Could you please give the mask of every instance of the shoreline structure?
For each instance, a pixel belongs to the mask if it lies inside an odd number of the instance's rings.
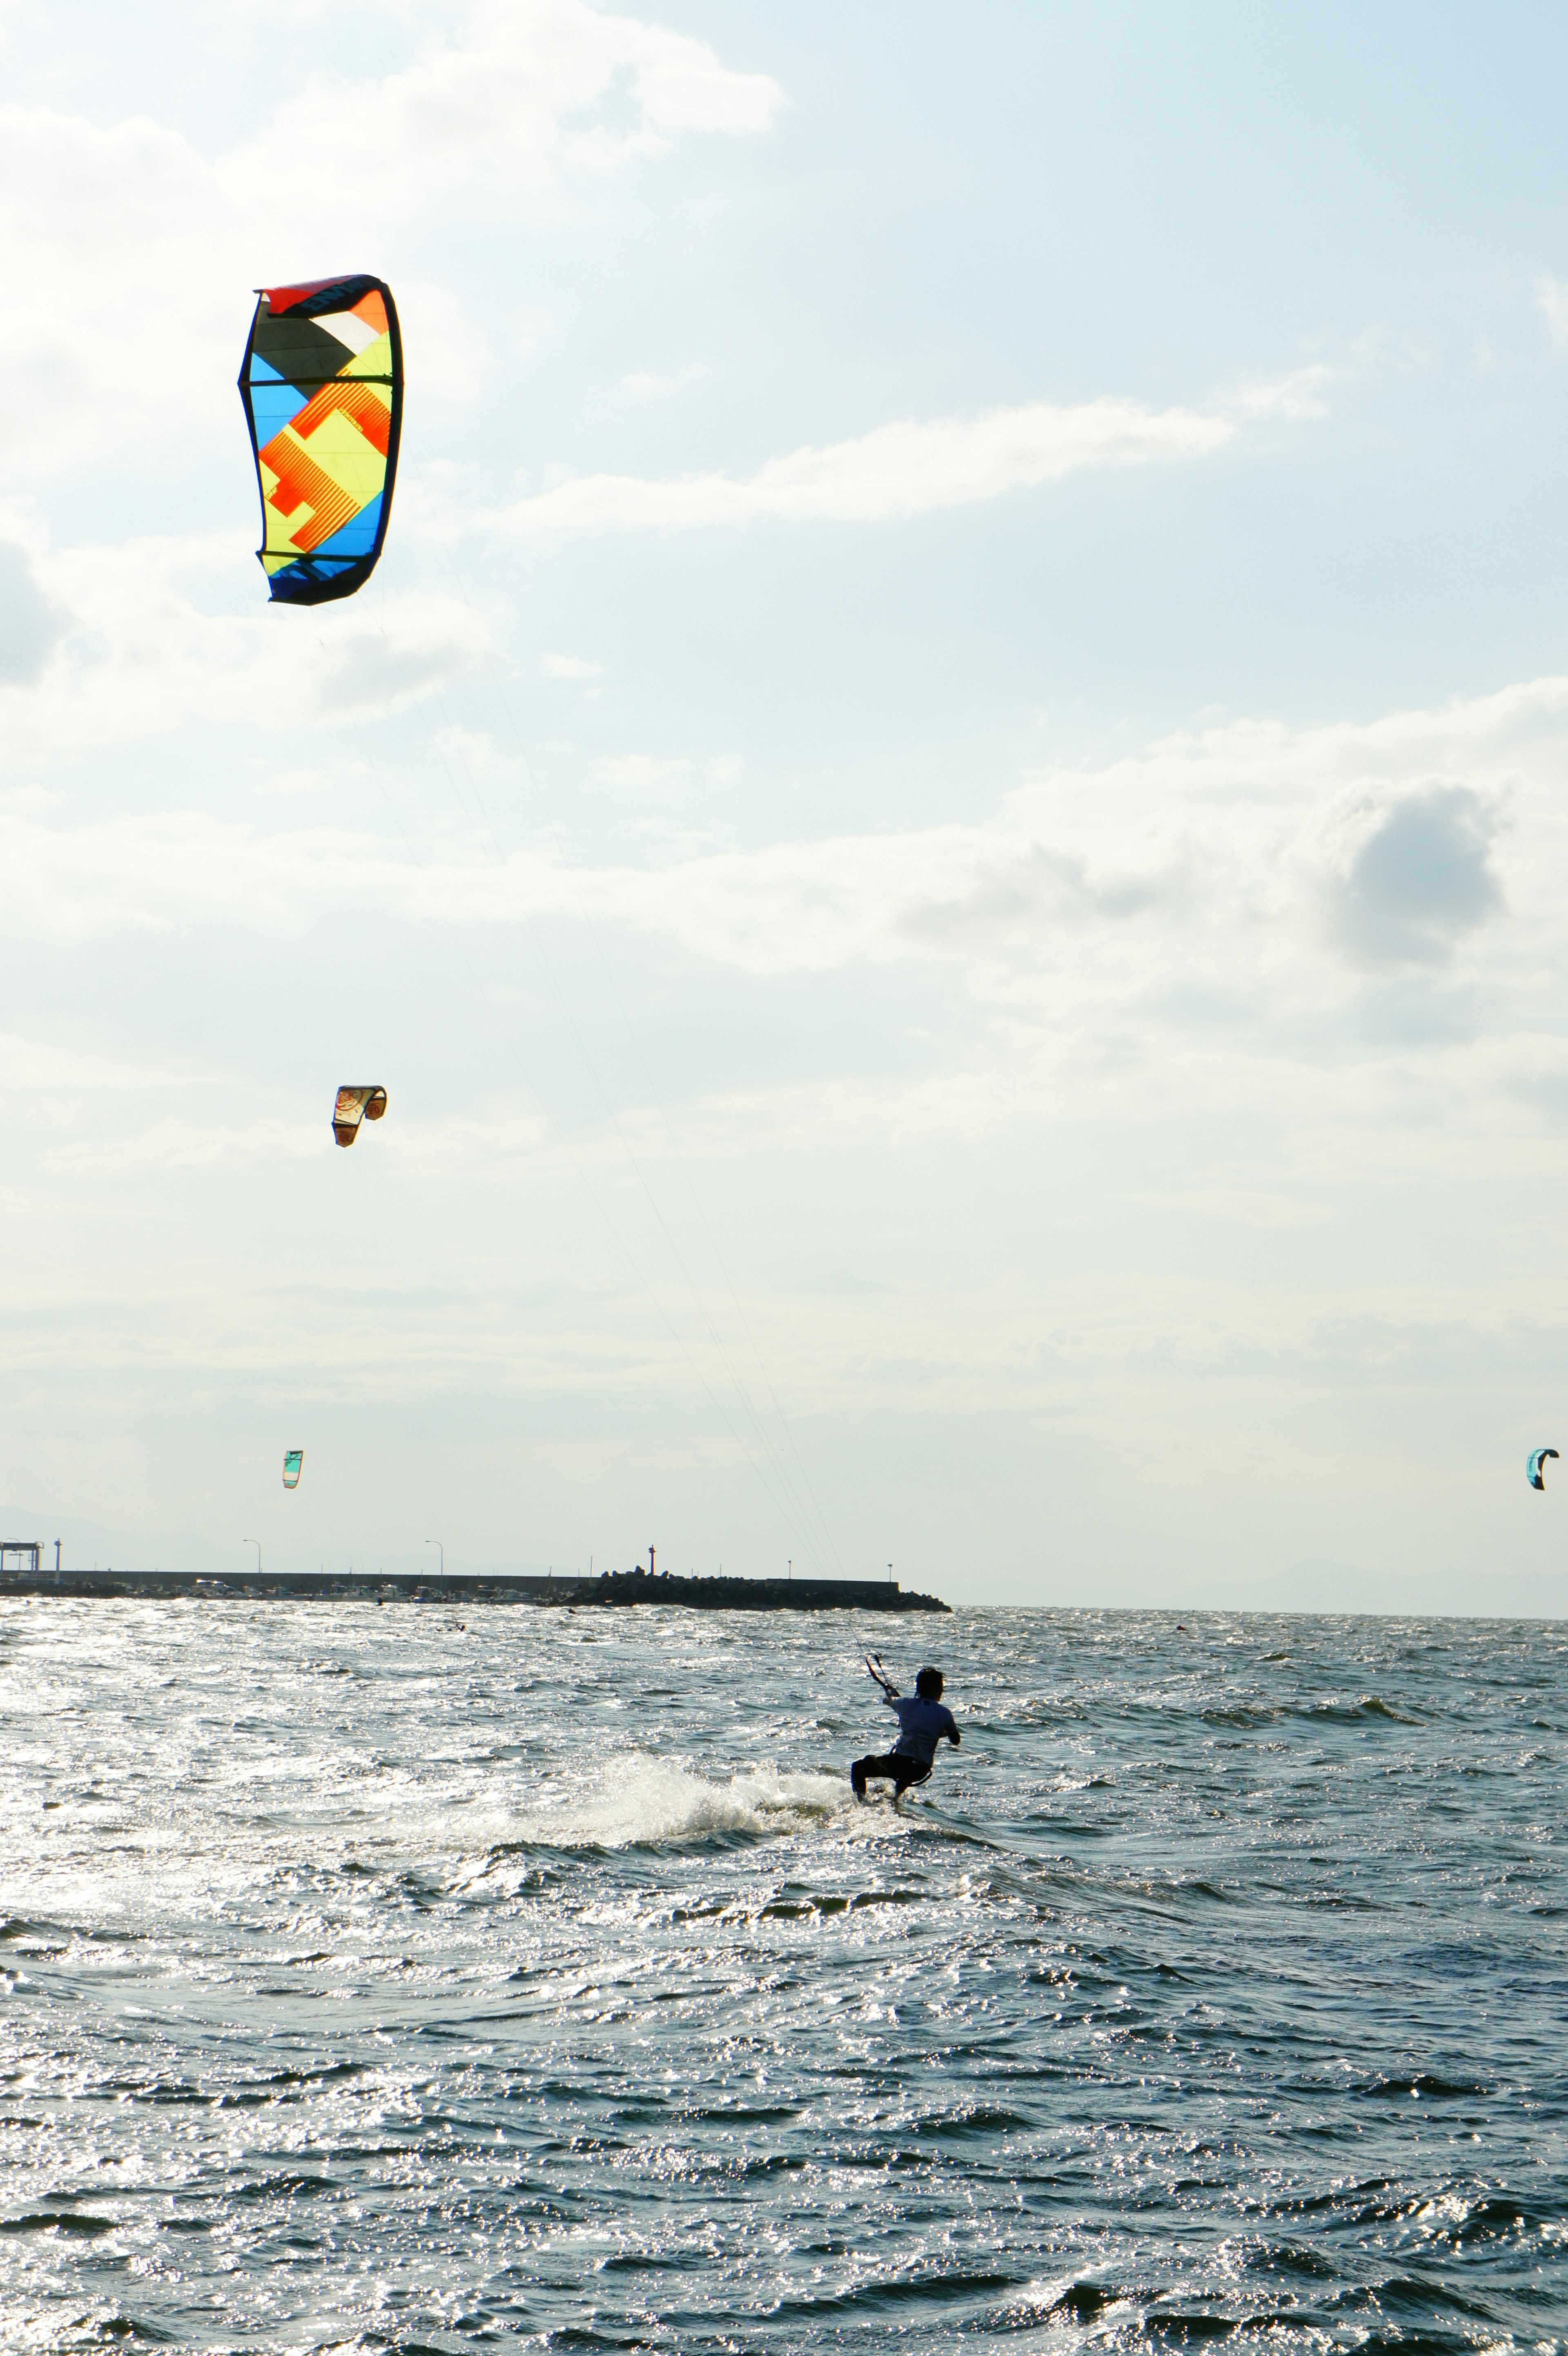
[[[903,1591],[896,1581],[654,1575],[643,1570],[596,1575],[446,1574],[195,1572],[42,1569],[0,1573],[0,1597],[68,1595],[81,1598],[157,1597],[201,1600],[322,1598],[604,1608],[652,1604],[711,1611],[794,1611],[855,1610],[886,1612],[950,1612],[950,1607],[936,1597]]]

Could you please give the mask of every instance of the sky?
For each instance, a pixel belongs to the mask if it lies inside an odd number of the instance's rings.
[[[200,6],[0,0],[0,875],[5,879],[0,1036],[0,1535],[64,1538],[65,1560],[306,1567],[630,1568],[886,1577],[955,1602],[1553,1613],[1568,1609],[1568,1481],[1530,1491],[1525,1452],[1568,1440],[1568,17],[1548,6],[1005,5],[678,1],[642,16],[564,0],[203,0]],[[392,284],[407,355],[403,457],[384,557],[359,597],[317,609],[268,607],[238,374],[256,286],[362,269]],[[343,1153],[328,1126],[339,1082],[384,1084],[388,1117]]]

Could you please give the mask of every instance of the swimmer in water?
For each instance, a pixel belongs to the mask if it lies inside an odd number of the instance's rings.
[[[924,1782],[931,1773],[938,1742],[944,1737],[956,1748],[961,1737],[950,1711],[942,1704],[943,1678],[940,1669],[923,1666],[917,1676],[915,1698],[903,1697],[882,1668],[879,1655],[866,1659],[867,1669],[899,1721],[900,1735],[892,1751],[883,1755],[868,1755],[852,1763],[850,1779],[857,1800],[865,1800],[867,1778],[892,1779],[897,1799],[908,1786]]]

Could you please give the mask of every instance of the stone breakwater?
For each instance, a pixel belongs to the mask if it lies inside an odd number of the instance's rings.
[[[800,1611],[850,1610],[891,1612],[948,1612],[951,1607],[934,1596],[906,1592],[894,1581],[807,1579],[781,1580],[607,1571],[591,1579],[578,1575],[390,1574],[359,1572],[272,1575],[254,1571],[200,1573],[138,1570],[47,1570],[0,1575],[0,1595],[176,1597],[196,1599],[375,1598],[383,1601],[514,1604],[580,1608],[610,1608],[649,1604],[707,1611]]]

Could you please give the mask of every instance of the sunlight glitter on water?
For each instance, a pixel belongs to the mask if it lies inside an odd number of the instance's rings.
[[[961,1613],[940,1634],[965,1746],[901,1812],[852,1803],[844,1762],[883,1734],[854,1621],[487,1612],[457,1623],[413,1606],[0,1605],[2,1967],[0,2346],[438,2349],[564,2346],[757,2350],[1186,2347],[1238,2330],[1281,2349],[1563,2349],[1568,1879],[1557,1835],[1568,1723],[1563,1631],[1443,1623],[1205,1620],[1195,1643],[1161,1616]]]

